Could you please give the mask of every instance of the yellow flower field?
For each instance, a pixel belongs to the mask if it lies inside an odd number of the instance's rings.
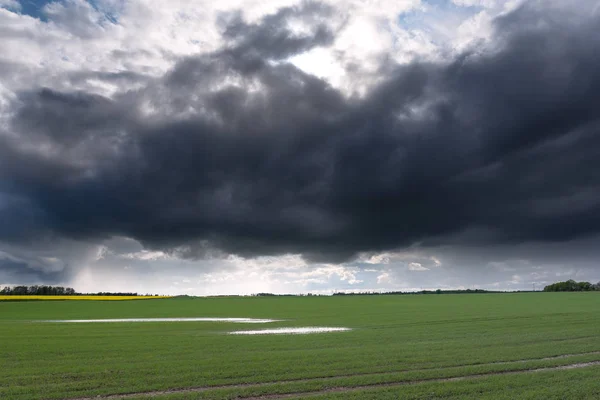
[[[168,298],[172,296],[92,296],[78,295],[74,296],[64,295],[65,296],[57,295],[46,295],[48,296],[40,295],[5,295],[0,297],[0,301],[7,300],[12,300],[16,301],[21,300],[92,300],[109,301],[130,300],[153,299]]]

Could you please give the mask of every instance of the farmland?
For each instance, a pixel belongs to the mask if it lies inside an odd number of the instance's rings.
[[[293,297],[236,297],[105,302],[85,301],[46,301],[0,302],[0,399],[80,399],[107,396],[111,399],[227,399],[240,398],[263,399],[294,398],[471,399],[598,399],[600,393],[600,294],[593,293],[543,293],[377,296]],[[187,317],[275,319],[279,321],[256,325],[227,322],[164,322],[64,323],[39,321],[74,319],[180,318]],[[347,327],[349,331],[300,335],[229,335],[234,331],[292,327]]]

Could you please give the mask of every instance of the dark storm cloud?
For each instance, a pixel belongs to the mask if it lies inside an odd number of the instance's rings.
[[[33,265],[24,260],[16,259],[0,251],[0,282],[13,285],[38,283],[51,284],[61,284],[68,281],[71,277],[70,270],[67,268],[59,270],[54,270],[42,267],[38,265]]]
[[[315,2],[303,2],[302,5],[284,8],[274,14],[265,17],[257,24],[249,24],[244,21],[240,12],[232,15],[227,15],[222,18],[225,25],[223,36],[235,43],[233,52],[239,52],[261,57],[280,59],[308,50],[313,47],[331,44],[334,38],[334,33],[327,23],[334,11],[331,7]],[[296,33],[290,30],[289,25],[293,20],[310,27],[310,32],[302,34]]]
[[[105,238],[115,235],[131,236],[150,247],[166,249],[186,257],[204,257],[218,249],[247,256],[293,252],[314,260],[340,261],[362,251],[377,251],[420,243],[438,245],[445,241],[461,244],[568,240],[600,232],[600,113],[600,19],[527,5],[495,22],[496,39],[486,50],[462,54],[451,62],[385,66],[390,75],[363,97],[347,98],[323,81],[286,63],[271,62],[328,42],[332,33],[313,15],[313,35],[296,37],[285,28],[288,17],[330,13],[323,6],[307,5],[278,12],[254,26],[235,18],[224,33],[232,45],[212,54],[184,59],[164,77],[149,82],[144,88],[107,98],[82,92],[70,93],[41,89],[22,94],[7,132],[0,137],[0,191],[22,200],[0,210],[0,222],[16,228],[15,214],[27,216],[25,228],[30,238],[43,233],[75,238]],[[4,240],[16,240],[8,227],[0,230]]]

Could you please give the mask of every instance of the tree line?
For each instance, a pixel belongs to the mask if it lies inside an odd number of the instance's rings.
[[[600,291],[600,282],[593,284],[589,282],[581,281],[583,282],[577,282],[571,279],[567,281],[561,282],[557,282],[544,287],[544,292],[568,292],[591,291]]]
[[[75,295],[76,293],[73,288],[58,286],[36,285],[31,286],[23,286],[5,287],[0,290],[0,295]]]
[[[89,295],[98,296],[141,296],[137,293],[133,292],[108,292],[86,293],[78,293],[72,288],[59,286],[37,285],[30,286],[6,286],[0,289],[0,295],[12,295],[16,296],[21,295],[40,295],[73,296],[82,295],[91,296]],[[153,295],[147,294],[143,296],[151,296]],[[155,294],[154,296],[159,296]]]
[[[375,291],[359,292],[334,292],[333,295],[336,296],[352,296],[359,295],[363,296],[380,295],[408,295],[431,294],[470,294],[493,293],[505,293],[500,291],[492,291],[481,289],[466,289],[446,290],[438,289],[436,290],[406,291],[397,291],[379,292]]]

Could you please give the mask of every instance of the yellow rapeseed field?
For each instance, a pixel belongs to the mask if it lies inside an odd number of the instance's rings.
[[[77,295],[73,296],[65,295],[64,296],[58,295],[7,295],[1,296],[0,294],[0,301],[5,300],[92,300],[111,301],[128,300],[149,299],[153,299],[168,298],[172,296],[93,296]]]

